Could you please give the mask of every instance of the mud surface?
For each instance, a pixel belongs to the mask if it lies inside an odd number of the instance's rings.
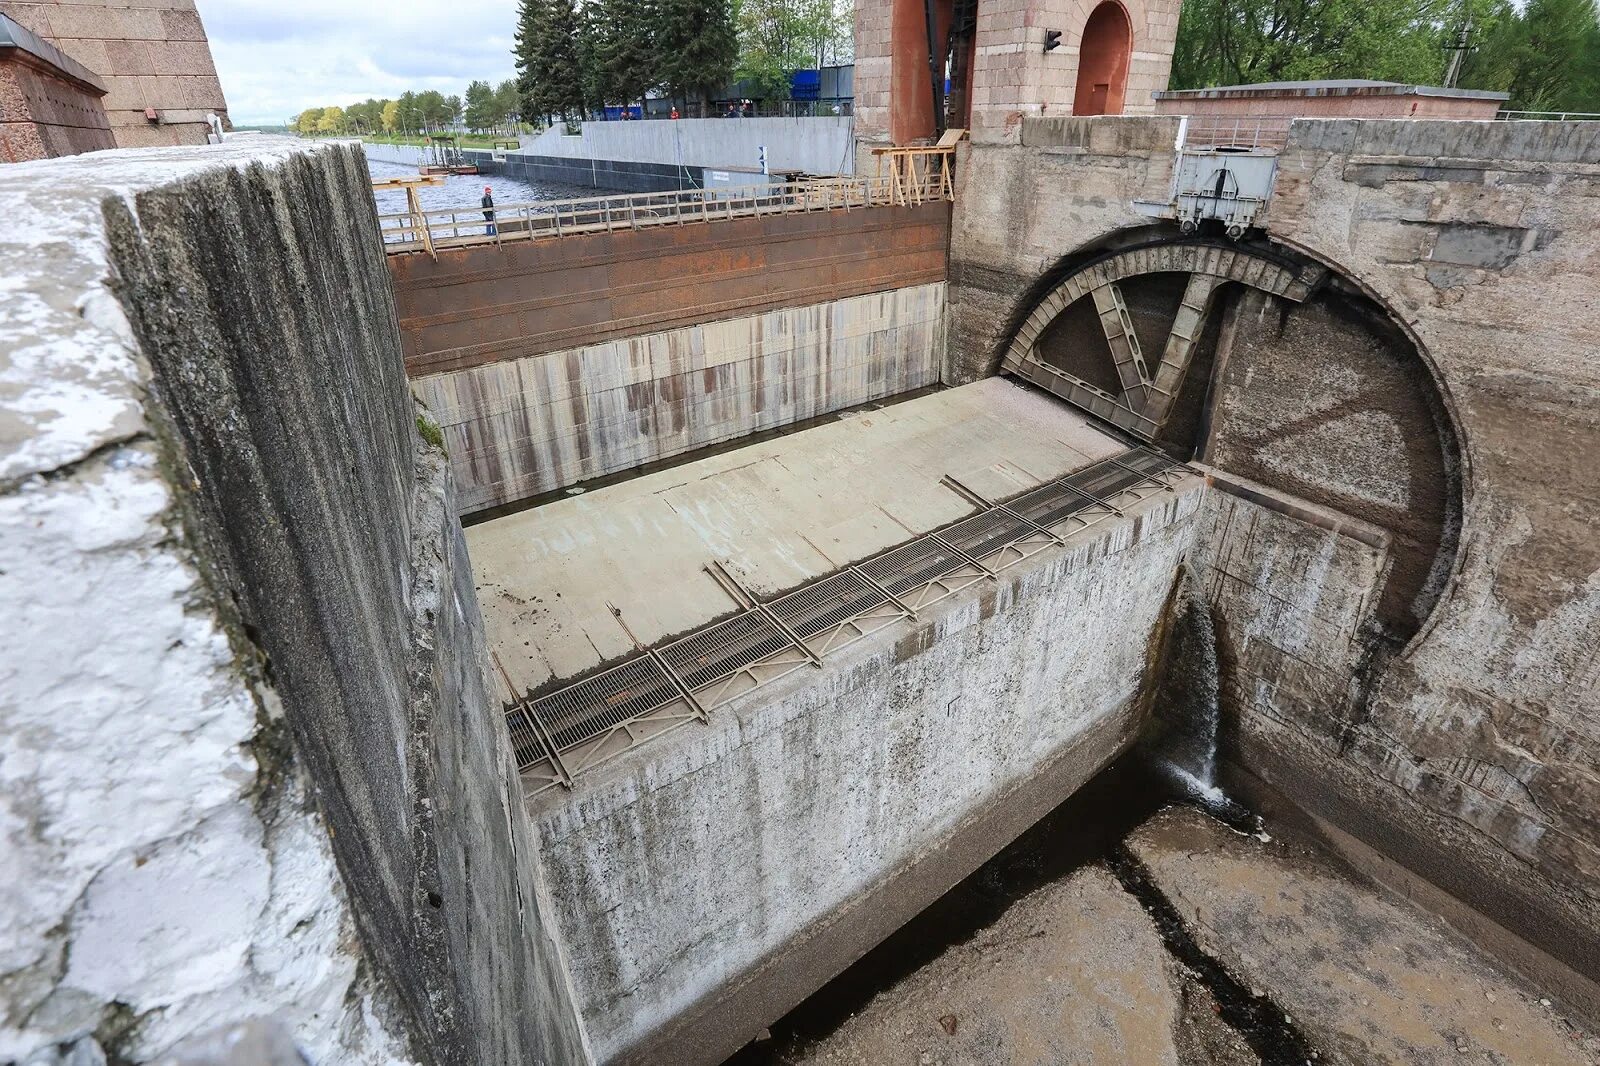
[[[1228,826],[1190,805],[1165,806],[1173,797],[1147,769],[1129,758],[1111,768],[989,864],[730,1061],[729,1066],[878,1066],[999,1066],[1122,1062],[1222,1066],[1313,1063],[1600,1063],[1600,1041],[1565,1019],[1546,995],[1512,975],[1430,913],[1349,874],[1339,862],[1304,838],[1288,843],[1236,816]]]

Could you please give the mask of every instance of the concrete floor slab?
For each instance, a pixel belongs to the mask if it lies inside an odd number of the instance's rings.
[[[1434,916],[1346,875],[1320,852],[1240,835],[1191,808],[1172,808],[1146,823],[1129,838],[1128,846],[1181,916],[1199,946],[1252,988],[1262,990],[1291,1017],[1325,1062],[1435,1064],[1591,1064],[1600,1060],[1600,1041],[1563,1018],[1539,992],[1501,970],[1490,958]]]
[[[519,689],[533,689],[555,678],[570,678],[633,649],[609,607],[614,604],[639,640],[650,644],[728,615],[736,606],[703,569],[712,561],[722,561],[743,584],[764,596],[789,589],[972,513],[977,509],[938,482],[949,473],[985,497],[1006,497],[1123,451],[1124,446],[1054,399],[996,377],[710,457],[471,527],[466,531],[489,641]]]

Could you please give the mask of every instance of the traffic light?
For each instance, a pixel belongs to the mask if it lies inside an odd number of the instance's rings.
[[[1059,47],[1062,35],[1062,31],[1058,30],[1047,30],[1044,46],[1044,51],[1046,53]]]

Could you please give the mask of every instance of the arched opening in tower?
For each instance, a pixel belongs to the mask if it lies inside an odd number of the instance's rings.
[[[1118,114],[1122,112],[1132,47],[1131,23],[1123,6],[1115,0],[1105,0],[1094,9],[1085,25],[1079,51],[1079,70],[1073,102],[1073,114],[1083,116]]]

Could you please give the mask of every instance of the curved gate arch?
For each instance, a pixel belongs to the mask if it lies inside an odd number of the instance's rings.
[[[1122,250],[1079,267],[1044,295],[1020,326],[1003,359],[1001,370],[1027,380],[1144,439],[1153,441],[1166,421],[1188,369],[1195,342],[1204,327],[1219,287],[1232,281],[1299,303],[1327,276],[1325,269],[1235,245],[1193,241],[1155,243]],[[1118,389],[1114,392],[1048,362],[1039,350],[1039,341],[1057,318],[1082,300],[1091,300],[1116,371]],[[1119,284],[1135,275],[1188,274],[1188,282],[1160,353],[1153,359],[1142,350]]]

